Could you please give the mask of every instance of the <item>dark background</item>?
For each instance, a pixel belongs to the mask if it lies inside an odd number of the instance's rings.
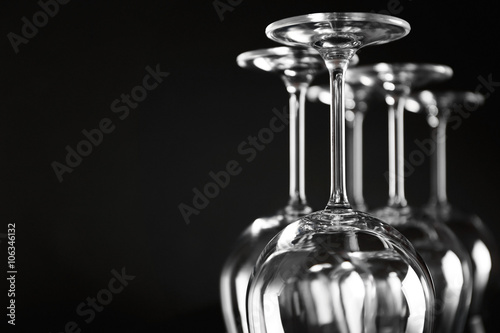
[[[219,17],[211,1],[70,1],[15,53],[7,37],[9,31],[20,35],[24,15],[30,20],[40,8],[36,1],[8,1],[0,4],[0,97],[0,171],[0,232],[6,233],[8,223],[16,222],[17,308],[15,332],[62,332],[67,322],[75,321],[84,332],[224,332],[218,297],[219,271],[236,237],[255,217],[271,214],[286,203],[288,182],[288,135],[284,130],[249,164],[237,150],[238,144],[268,125],[273,109],[287,106],[287,94],[278,76],[240,69],[234,61],[237,55],[247,50],[277,46],[263,34],[266,26],[276,20],[297,15],[327,11],[387,11],[389,1],[233,1],[232,10]],[[456,76],[440,88],[474,90],[482,77],[500,81],[497,44],[500,39],[497,5],[492,1],[444,2],[440,1],[400,0],[395,10],[412,25],[412,31],[404,40],[360,50],[360,64],[400,61],[442,63],[453,67]],[[500,92],[492,91],[484,107],[469,116],[457,130],[448,131],[448,185],[450,200],[465,211],[477,213],[500,239],[500,226],[497,219],[498,157],[500,150],[499,120]],[[326,202],[329,189],[328,113],[324,105],[307,103],[307,193],[311,206],[320,210]],[[369,112],[365,127],[365,196],[371,208],[386,204],[387,184],[383,175],[387,167],[385,110]],[[187,225],[179,211],[178,204],[192,204],[193,188],[201,189],[211,180],[208,173],[223,170],[230,159],[240,162],[243,170]],[[50,164],[55,161],[64,163],[67,145],[74,148],[84,137],[81,131],[95,129],[103,118],[111,119],[116,128],[88,156],[59,182]],[[122,270],[136,277],[88,324],[75,311],[78,305],[105,288],[112,277],[111,269]],[[170,75],[121,121],[109,105],[143,81],[146,66],[157,67]],[[424,204],[428,195],[428,160],[407,178],[407,198],[412,205]],[[417,148],[413,140],[429,136],[423,117],[408,114],[406,127],[407,153]],[[2,243],[1,267],[6,272],[6,246]],[[496,302],[489,303],[489,313],[497,315]],[[498,331],[493,319],[487,321],[491,332]],[[6,292],[1,290],[3,310],[7,303]],[[314,83],[326,83],[326,76],[320,76]]]

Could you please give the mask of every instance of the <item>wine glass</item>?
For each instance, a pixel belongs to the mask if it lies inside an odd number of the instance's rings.
[[[305,192],[304,175],[304,154],[305,96],[310,83],[316,75],[327,70],[323,61],[317,50],[304,48],[294,48],[284,46],[251,51],[240,54],[237,58],[238,65],[243,68],[263,70],[277,74],[282,78],[289,93],[290,168],[289,193],[289,200],[287,205],[273,216],[256,219],[242,234],[238,239],[235,247],[227,259],[222,270],[220,285],[223,315],[228,333],[243,332],[248,332],[245,306],[247,286],[253,268],[260,253],[272,237],[286,225],[300,216],[310,213],[312,210],[307,203]]]
[[[412,88],[417,87],[451,78],[453,71],[447,66],[441,65],[405,63],[393,64],[382,63],[371,66],[361,67],[352,70],[361,74],[369,72],[376,73],[381,81],[381,86],[385,91],[385,100],[388,106],[389,152],[389,198],[387,206],[373,211],[373,214],[396,228],[407,237],[424,260],[428,267],[432,276],[436,292],[434,332],[453,333],[462,332],[470,303],[471,295],[471,266],[470,259],[465,250],[451,230],[443,224],[438,222],[429,215],[408,205],[405,195],[404,183],[405,179],[404,170],[405,166],[404,143],[404,109],[407,98]]]
[[[446,188],[446,136],[447,124],[451,117],[453,123],[457,124],[457,117],[461,117],[459,111],[464,108],[468,111],[474,111],[484,103],[484,98],[481,94],[467,91],[446,91],[434,92],[426,90],[417,93],[406,103],[407,109],[412,107],[409,102],[413,102],[413,111],[423,113],[427,118],[427,122],[431,129],[431,137],[427,143],[431,159],[431,191],[429,203],[425,207],[426,211],[433,216],[441,223],[446,224],[459,239],[466,249],[472,260],[472,270],[473,288],[471,304],[466,327],[471,333],[478,333],[485,332],[482,316],[483,300],[486,291],[492,289],[493,277],[493,267],[497,264],[498,250],[491,232],[478,216],[463,212],[449,203]]]
[[[401,38],[409,32],[410,26],[406,21],[386,15],[366,13],[319,13],[289,18],[275,22],[267,27],[266,34],[270,39],[292,46],[311,46],[317,49],[324,59],[330,75],[332,96],[331,111],[331,196],[325,209],[305,216],[290,224],[274,237],[260,255],[250,281],[247,298],[247,306],[250,332],[429,332],[432,324],[433,287],[431,279],[425,266],[409,242],[395,229],[368,214],[353,210],[348,201],[345,188],[344,132],[345,122],[344,78],[349,60],[360,47],[384,43]]]

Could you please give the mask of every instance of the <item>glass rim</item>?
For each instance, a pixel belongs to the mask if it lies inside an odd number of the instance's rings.
[[[274,40],[273,32],[278,29],[288,26],[309,23],[314,23],[334,21],[368,21],[389,24],[401,27],[406,30],[406,34],[402,35],[401,38],[409,33],[411,29],[410,24],[406,21],[400,18],[384,14],[361,12],[326,12],[322,13],[315,13],[290,17],[273,22],[266,27],[265,32],[268,38]]]

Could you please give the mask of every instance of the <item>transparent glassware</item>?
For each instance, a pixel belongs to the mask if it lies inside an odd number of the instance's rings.
[[[433,92],[426,90],[414,94],[406,104],[407,108],[411,108],[408,102],[414,102],[412,111],[424,113],[431,130],[431,137],[428,144],[431,157],[431,190],[429,203],[425,207],[426,211],[433,216],[441,223],[446,224],[459,239],[466,249],[472,260],[472,270],[473,286],[472,299],[466,327],[470,333],[480,333],[485,332],[482,316],[484,293],[493,289],[494,278],[493,274],[498,268],[498,248],[490,230],[477,215],[466,213],[449,203],[446,188],[446,134],[449,117],[461,117],[459,111],[464,108],[468,111],[474,111],[484,103],[484,98],[481,94],[465,91],[447,91]]]
[[[353,210],[347,200],[345,181],[345,115],[344,78],[349,60],[360,47],[384,43],[404,37],[411,28],[406,21],[385,15],[365,13],[322,13],[295,17],[275,22],[267,27],[266,34],[271,39],[291,46],[298,45],[312,46],[318,50],[324,59],[330,75],[332,96],[331,111],[331,196],[325,209],[307,215],[288,225],[270,241],[259,258],[249,284],[247,303],[250,332],[418,332],[430,332],[432,324],[433,287],[429,273],[410,243],[394,228],[367,214]]]
[[[381,63],[371,66],[365,66],[354,69],[358,74],[369,73],[373,78],[373,72],[377,74],[385,91],[385,100],[388,106],[389,162],[389,198],[387,206],[374,210],[373,214],[396,228],[409,240],[424,260],[430,271],[436,291],[435,306],[434,332],[445,333],[453,333],[462,332],[470,304],[471,296],[471,261],[462,244],[446,225],[440,223],[420,209],[409,206],[405,196],[404,112],[405,104],[412,88],[420,87],[430,83],[442,81],[451,78],[453,73],[451,68],[442,65],[406,63],[394,64]]]
[[[223,266],[220,283],[220,287],[223,315],[228,333],[243,332],[248,332],[246,313],[246,293],[250,275],[259,255],[271,238],[288,224],[300,216],[313,212],[307,202],[305,192],[305,134],[305,103],[307,90],[315,75],[327,71],[324,63],[318,52],[313,49],[299,48],[294,48],[282,46],[273,48],[251,51],[240,54],[237,58],[238,65],[243,68],[263,70],[277,74],[282,78],[289,93],[289,133],[290,159],[289,201],[287,205],[273,216],[258,218],[248,227],[244,231],[237,240],[234,248]]]

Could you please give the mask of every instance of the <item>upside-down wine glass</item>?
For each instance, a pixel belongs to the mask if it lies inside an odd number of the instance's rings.
[[[457,208],[449,203],[446,188],[446,131],[449,120],[455,126],[459,125],[463,117],[461,111],[469,112],[478,109],[484,102],[484,98],[481,94],[467,91],[447,91],[433,92],[426,90],[412,96],[417,108],[411,111],[419,111],[424,114],[431,129],[431,137],[427,147],[431,156],[431,192],[429,202],[425,209],[440,222],[446,224],[454,233],[465,247],[472,260],[472,272],[473,286],[472,299],[466,327],[470,333],[481,333],[485,332],[482,316],[483,302],[485,292],[492,289],[494,269],[498,262],[498,250],[491,232],[477,215],[466,213]]]
[[[329,71],[332,92],[331,115],[331,196],[325,209],[305,216],[290,224],[272,239],[259,258],[249,284],[247,302],[250,332],[403,332],[431,332],[433,292],[431,278],[423,263],[409,242],[394,228],[367,214],[353,210],[348,201],[345,189],[345,155],[344,139],[345,121],[344,78],[349,60],[360,47],[384,43],[401,38],[409,32],[410,26],[406,21],[390,16],[367,13],[319,13],[289,18],[275,22],[267,27],[266,34],[270,39],[292,46],[310,46],[316,48],[322,56]]]
[[[387,206],[372,212],[379,218],[395,227],[408,238],[427,265],[431,274],[436,291],[434,332],[443,333],[457,333],[462,332],[470,303],[471,293],[471,266],[470,259],[465,250],[451,230],[420,210],[408,205],[405,195],[405,186],[404,123],[404,107],[412,88],[421,87],[427,84],[441,81],[451,78],[453,72],[448,66],[429,64],[419,64],[409,63],[391,64],[382,63],[371,66],[359,67],[353,70],[362,73],[373,72],[377,74],[385,91],[385,100],[388,106],[389,162],[389,198]]]
[[[245,307],[248,282],[253,268],[257,260],[258,256],[270,239],[286,225],[301,216],[313,212],[306,200],[304,179],[305,161],[304,136],[305,114],[305,97],[308,88],[315,75],[327,71],[324,63],[318,52],[313,49],[300,48],[292,48],[283,46],[273,48],[251,51],[240,54],[237,58],[238,65],[243,68],[257,69],[274,73],[281,76],[290,95],[289,100],[289,153],[290,171],[288,204],[274,216],[256,219],[250,226],[246,228],[236,242],[235,247],[227,259],[222,271],[220,285],[223,314],[228,333],[248,332],[246,313]]]

